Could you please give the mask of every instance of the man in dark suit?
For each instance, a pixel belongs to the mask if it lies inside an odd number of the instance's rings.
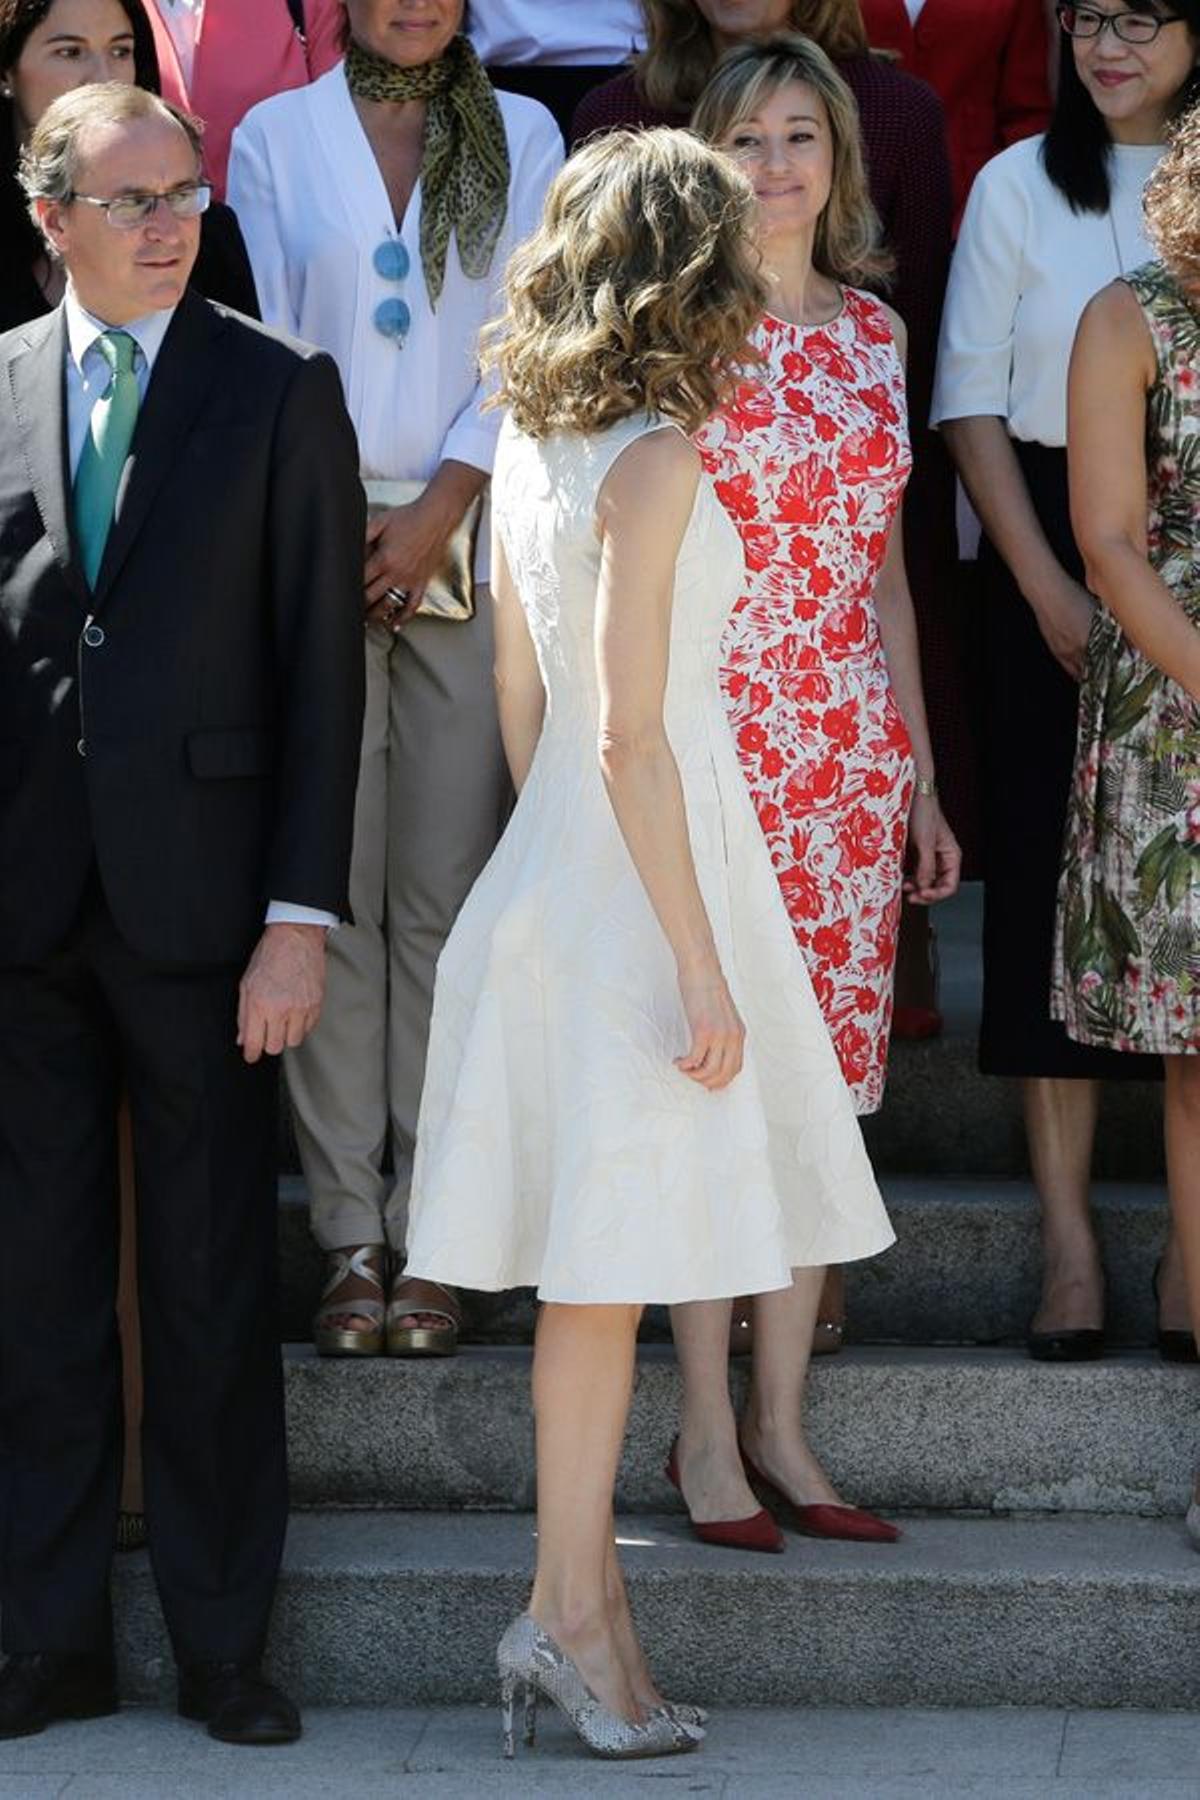
[[[333,363],[201,299],[187,287],[205,198],[193,125],[144,90],[112,84],[75,90],[46,112],[27,148],[23,178],[45,238],[68,272],[67,298],[57,312],[0,338],[0,1616],[8,1660],[0,1676],[0,1737],[115,1707],[109,1584],[120,1466],[115,1117],[122,1082],[130,1094],[135,1146],[145,1378],[145,1486],[152,1561],[179,1670],[179,1711],[233,1742],[286,1742],[300,1731],[296,1709],[259,1671],[286,1521],[286,1462],[275,1292],[275,1056],[310,1031],[321,1008],[325,930],[344,915],[362,704],[361,597],[364,515],[354,439]]]

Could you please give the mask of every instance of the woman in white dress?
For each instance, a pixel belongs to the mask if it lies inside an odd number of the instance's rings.
[[[415,1276],[490,1290],[533,1283],[542,1299],[533,1374],[538,1479],[537,1569],[530,1608],[501,1640],[505,1699],[519,1678],[563,1705],[592,1749],[645,1755],[692,1745],[695,1715],[663,1707],[634,1635],[613,1547],[612,1491],[628,1408],[641,1306],[789,1287],[793,1267],[866,1256],[892,1239],[844,1084],[787,918],[725,717],[718,676],[720,634],[743,581],[741,545],[687,437],[723,400],[765,297],[749,241],[753,195],[735,166],[682,132],[607,136],[581,149],[551,187],[542,228],[513,258],[496,353],[507,417],[494,472],[497,673],[502,734],[519,800],[504,837],[465,905],[440,959],[413,1184],[409,1268]]]

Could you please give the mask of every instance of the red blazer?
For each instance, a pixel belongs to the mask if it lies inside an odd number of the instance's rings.
[[[246,0],[205,0],[190,87],[186,87],[171,34],[161,17],[155,0],[147,0],[146,9],[154,36],[164,97],[200,117],[205,123],[204,162],[217,199],[224,199],[230,142],[234,129],[251,106],[281,91],[308,84],[341,59],[340,31],[346,17],[340,0],[305,0],[306,46],[293,27],[286,0],[255,0],[253,23],[248,22]]]
[[[1051,109],[1049,81],[1049,40],[1045,0],[926,0],[913,27],[904,0],[860,0],[871,45],[896,52],[902,67],[929,83],[943,100],[953,177],[956,231],[971,183],[983,164],[1007,145],[1044,129]]]

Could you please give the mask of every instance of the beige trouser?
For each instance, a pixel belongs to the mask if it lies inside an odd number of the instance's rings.
[[[416,617],[396,635],[373,623],[366,630],[366,703],[350,883],[354,922],[329,933],[326,998],[320,1023],[307,1042],[284,1059],[301,1158],[310,1191],[312,1232],[323,1249],[387,1241],[394,1249],[404,1249],[410,1179],[437,957],[464,899],[502,831],[511,796],[497,722],[493,683],[491,599],[487,587],[477,587],[476,617],[463,625]],[[383,1172],[389,1145],[393,1174]]]

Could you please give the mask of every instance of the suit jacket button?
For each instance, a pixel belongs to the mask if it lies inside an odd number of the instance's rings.
[[[83,634],[84,643],[91,648],[101,647],[105,641],[105,634],[103,629],[95,623],[86,627]]]

